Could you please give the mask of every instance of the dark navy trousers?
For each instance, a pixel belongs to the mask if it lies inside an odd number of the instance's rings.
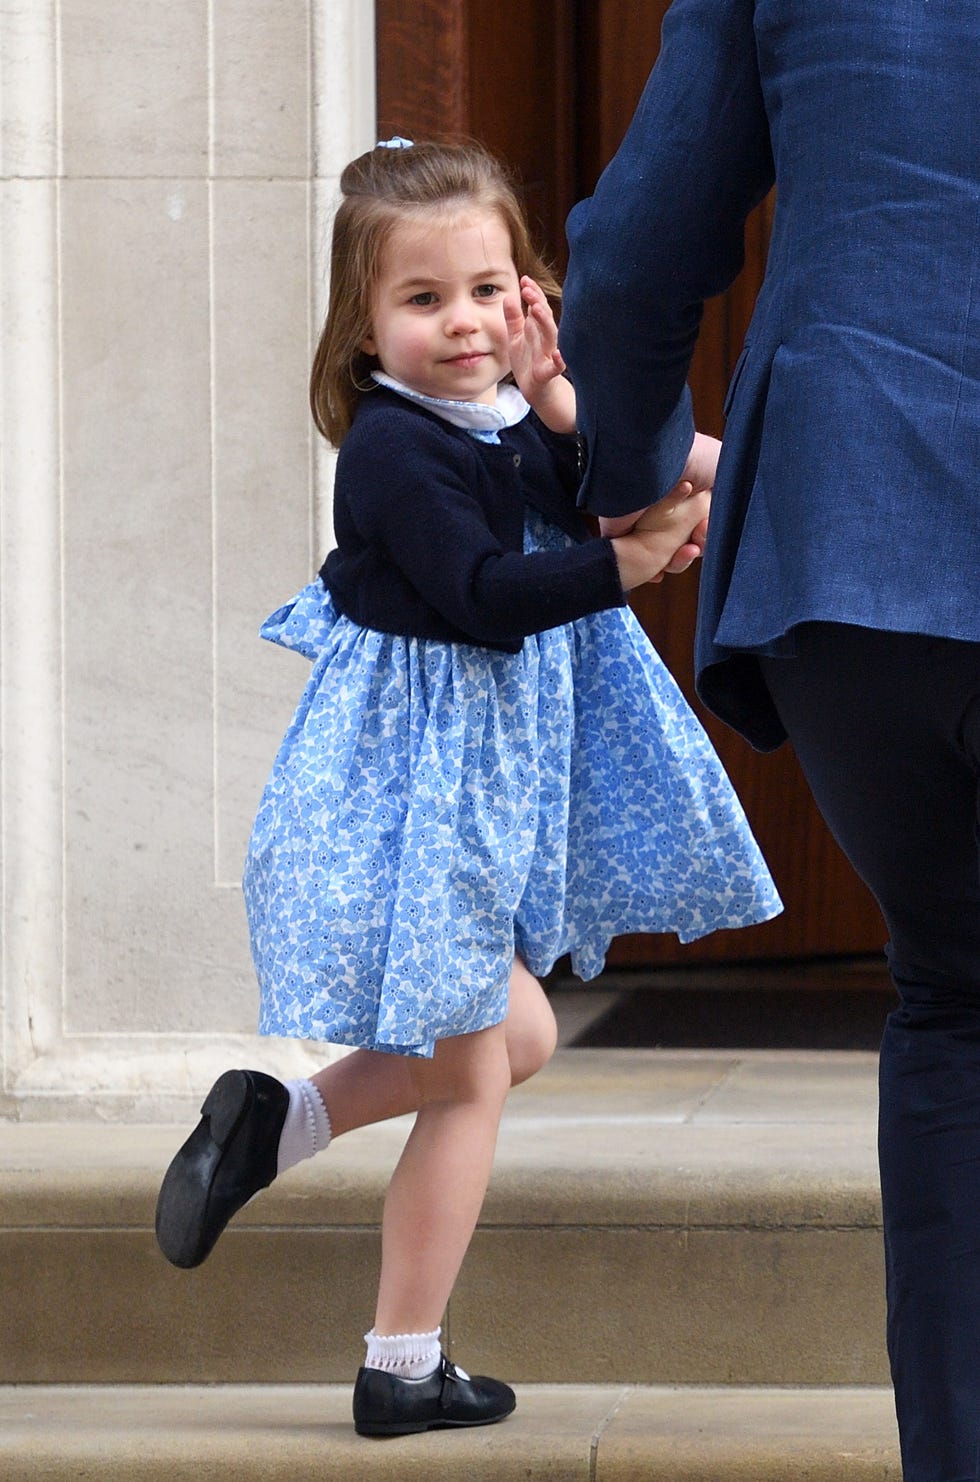
[[[889,935],[888,960],[900,1001],[884,1027],[880,1064],[879,1144],[888,1311],[888,1345],[897,1405],[905,1482],[980,1482],[980,825],[980,644],[824,623],[798,628],[796,657],[762,659],[764,677],[824,819],[880,905]]]

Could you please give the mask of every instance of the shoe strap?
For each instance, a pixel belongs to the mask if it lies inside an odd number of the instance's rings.
[[[442,1361],[442,1384],[439,1401],[440,1408],[444,1410],[451,1408],[454,1399],[452,1387],[458,1380],[458,1376],[455,1367],[444,1355]]]

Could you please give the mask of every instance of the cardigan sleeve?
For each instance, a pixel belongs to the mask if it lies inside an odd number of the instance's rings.
[[[411,413],[410,434],[392,439],[381,435],[376,421],[373,436],[358,443],[356,463],[344,477],[347,512],[363,541],[382,550],[428,606],[475,643],[502,644],[625,602],[613,548],[608,540],[590,540],[564,549],[530,553],[506,548],[480,496],[487,498],[476,451],[438,425]],[[520,501],[517,487],[492,491],[519,534],[523,514],[514,521],[511,501]]]

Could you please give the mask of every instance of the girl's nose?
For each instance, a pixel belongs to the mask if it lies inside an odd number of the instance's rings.
[[[479,328],[479,321],[471,301],[467,298],[459,301],[455,301],[447,306],[447,311],[444,323],[445,332],[450,336],[454,337],[477,332]]]

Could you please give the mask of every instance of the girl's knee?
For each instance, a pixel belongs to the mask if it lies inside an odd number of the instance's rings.
[[[507,1044],[510,1067],[511,1085],[517,1085],[534,1075],[551,1059],[557,1045],[557,1025],[554,1013],[542,991],[540,1001],[534,1005],[534,1012],[524,1014],[509,1027]]]
[[[490,1029],[439,1041],[431,1061],[415,1060],[411,1066],[420,1105],[485,1102],[489,1105],[502,1104],[510,1085],[510,1069],[503,1024]]]

